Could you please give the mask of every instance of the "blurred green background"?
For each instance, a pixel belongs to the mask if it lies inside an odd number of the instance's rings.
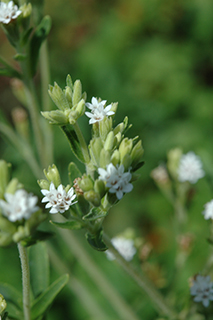
[[[128,133],[132,137],[138,135],[142,140],[145,151],[144,156],[145,165],[140,171],[141,177],[134,185],[133,193],[127,195],[111,212],[106,220],[105,229],[112,237],[129,226],[135,229],[136,235],[151,243],[153,248],[149,262],[154,266],[153,278],[163,278],[163,290],[175,290],[178,297],[188,297],[188,278],[202,269],[210,249],[205,239],[209,233],[209,223],[204,220],[201,214],[204,204],[212,198],[213,176],[213,150],[212,146],[213,126],[213,6],[212,0],[88,0],[46,0],[43,11],[51,16],[53,23],[48,41],[51,76],[51,85],[55,81],[64,88],[66,75],[70,73],[73,79],[80,79],[90,101],[92,96],[100,97],[108,102],[119,102],[115,120],[118,124],[127,115],[133,126]],[[173,236],[172,224],[173,210],[158,190],[150,177],[151,170],[166,160],[166,153],[173,147],[181,147],[185,153],[192,150],[202,158],[206,175],[194,188],[194,196],[189,209],[187,232],[192,232],[194,238],[191,255],[177,281],[171,282],[176,272],[174,265],[176,241]],[[101,266],[116,287],[126,298],[143,319],[154,319],[155,313],[145,297],[129,279],[124,280],[124,275],[116,264],[109,262],[99,253],[91,251],[83,237],[79,237],[89,252]],[[14,174],[32,191],[39,194],[37,185],[17,152],[1,139],[1,157],[13,164]],[[67,165],[73,158],[67,142],[58,128],[54,128],[55,152],[56,163],[62,174],[65,185],[67,181]],[[75,297],[65,290],[61,295],[55,308],[50,318],[54,320],[60,318],[60,304],[64,301],[70,319],[89,319],[81,309]],[[19,103],[11,94],[8,78],[0,78],[0,104],[6,115],[7,119],[11,120],[10,111]],[[19,257],[13,248],[0,250],[1,279],[15,282],[20,287],[19,271],[14,269],[8,278],[8,269],[2,270],[6,264],[5,255],[11,261],[14,254]],[[2,31],[0,37],[1,46],[0,51],[3,56],[12,57],[13,53]],[[90,283],[76,261],[74,273]],[[81,124],[86,135],[90,135],[90,129],[87,125],[88,119],[82,119]],[[95,289],[91,286],[93,294],[101,299]],[[180,308],[183,308],[183,298],[179,300]],[[34,80],[39,83],[39,73]],[[103,297],[101,303],[105,309]],[[69,306],[70,301],[74,302]]]

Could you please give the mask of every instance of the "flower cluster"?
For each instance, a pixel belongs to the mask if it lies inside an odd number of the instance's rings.
[[[44,196],[44,197],[41,202],[47,202],[47,203],[44,208],[51,208],[50,212],[51,214],[55,214],[59,212],[63,213],[68,210],[70,206],[76,203],[78,201],[73,202],[73,200],[77,197],[75,196],[73,187],[72,187],[67,191],[63,188],[62,184],[59,185],[57,189],[56,188],[52,181],[50,184],[49,190],[43,189],[41,191]]]
[[[118,236],[120,237],[113,237],[111,241],[113,245],[117,250],[123,257],[125,260],[130,261],[132,260],[136,252],[136,249],[134,245],[134,241],[132,239],[128,239]],[[108,259],[110,260],[114,260],[115,258],[113,254],[110,250],[107,250],[106,253]]]
[[[14,5],[13,1],[8,2],[10,3],[0,2],[0,22],[4,24],[9,24],[11,21],[16,19],[22,12],[23,11],[19,10],[17,5]]]
[[[213,198],[211,201],[207,202],[204,206],[204,211],[202,212],[204,216],[204,217],[206,220],[209,219],[213,219]]]
[[[2,209],[2,213],[6,218],[12,222],[13,222],[24,219],[29,219],[33,213],[37,211],[39,209],[36,205],[38,198],[32,194],[28,194],[25,190],[21,189],[20,189],[15,192],[15,194],[6,193],[4,196],[6,201],[2,200],[0,200],[0,208]]]
[[[195,296],[194,299],[195,302],[202,302],[205,307],[208,307],[210,301],[213,301],[213,282],[211,282],[211,280],[210,276],[205,276],[197,275],[193,281],[193,284],[190,290],[192,296]]]
[[[124,166],[122,165],[118,166],[117,164],[116,168],[112,163],[108,164],[105,171],[102,167],[98,169],[99,176],[100,174],[99,179],[100,179],[106,182],[106,187],[108,187],[110,193],[115,193],[118,199],[120,200],[123,196],[124,193],[132,192],[133,186],[130,182],[132,176],[130,172],[124,172]]]
[[[194,154],[194,152],[189,152],[186,154],[181,156],[178,171],[178,179],[180,182],[184,182],[187,181],[193,184],[197,182],[200,178],[204,177],[205,174],[202,168],[202,163],[199,157]]]
[[[98,102],[97,98],[93,97],[91,101],[93,103],[86,103],[86,106],[92,111],[90,112],[85,112],[86,116],[90,118],[89,123],[90,124],[91,124],[102,121],[103,120],[105,116],[110,116],[114,114],[115,112],[110,110],[112,106],[111,104],[105,107],[106,101],[107,100],[103,100],[100,102]]]

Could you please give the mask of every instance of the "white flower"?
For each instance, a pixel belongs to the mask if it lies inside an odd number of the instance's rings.
[[[57,189],[55,187],[53,183],[54,182],[51,182],[49,190],[43,189],[41,191],[44,196],[45,196],[42,200],[42,202],[47,202],[47,203],[44,208],[51,208],[50,213],[54,214],[59,213],[57,212],[63,213],[68,210],[70,206],[76,203],[78,201],[73,202],[73,200],[77,197],[75,196],[73,187],[72,187],[66,192],[63,188],[62,184],[59,185]]]
[[[180,162],[178,170],[178,179],[180,182],[184,182],[187,181],[193,184],[197,182],[200,178],[204,177],[205,174],[202,168],[202,163],[199,157],[194,154],[194,152],[189,152],[186,154],[181,156]]]
[[[201,213],[203,214],[205,219],[207,220],[208,219],[213,219],[213,198],[212,200],[204,205],[204,209],[205,208],[203,212]]]
[[[136,249],[134,246],[134,241],[131,239],[127,239],[123,237],[113,237],[111,241],[113,245],[117,250],[123,257],[125,260],[130,261],[132,260],[135,253],[136,253]],[[110,250],[108,250],[104,253],[106,253],[108,259],[110,260],[114,260],[115,258],[113,254]]]
[[[123,165],[117,166],[116,167],[111,163],[107,166],[105,171],[102,167],[98,169],[99,176],[100,174],[99,179],[106,181],[106,187],[108,187],[110,193],[116,193],[117,198],[120,200],[123,196],[124,193],[132,192],[133,186],[130,182],[132,176],[130,172],[124,172],[124,167]]]
[[[6,201],[2,200],[0,200],[0,207],[2,210],[2,214],[8,218],[8,220],[12,221],[12,222],[23,219],[29,219],[32,213],[36,212],[39,208],[36,205],[38,198],[32,194],[28,194],[25,190],[21,189],[19,189],[13,194],[6,193],[4,196]]]
[[[11,20],[13,20],[17,18],[22,12],[23,11],[19,10],[17,5],[14,5],[13,1],[8,2],[10,3],[0,2],[0,22],[7,24],[11,22]]]
[[[101,102],[98,102],[97,98],[93,97],[91,103],[86,103],[86,106],[92,111],[90,112],[85,112],[86,116],[90,118],[89,123],[90,124],[92,124],[101,121],[105,116],[109,116],[114,114],[114,111],[110,111],[112,106],[111,104],[107,106],[104,109],[105,103],[106,105],[106,100],[102,100]]]
[[[195,279],[194,281],[193,279],[193,285],[190,289],[191,295],[196,297],[194,297],[194,299],[195,302],[202,302],[205,307],[208,307],[209,305],[209,301],[213,301],[213,282],[209,281],[211,280],[210,276],[205,276],[197,275]]]

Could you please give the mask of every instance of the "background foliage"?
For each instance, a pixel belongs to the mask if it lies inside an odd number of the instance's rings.
[[[152,251],[148,259],[141,264],[155,283],[164,291],[171,290],[179,296],[180,310],[184,305],[185,294],[189,297],[188,278],[202,269],[210,250],[206,240],[210,233],[209,226],[201,214],[204,204],[212,198],[213,174],[212,122],[213,118],[213,2],[209,0],[122,0],[118,1],[78,0],[46,0],[43,11],[52,17],[53,25],[49,38],[49,47],[51,79],[64,88],[66,74],[71,73],[73,80],[80,78],[84,89],[88,94],[88,101],[95,95],[110,102],[119,102],[116,122],[122,121],[126,114],[133,126],[130,132],[132,136],[139,135],[143,140],[145,165],[141,170],[141,177],[134,185],[134,192],[126,195],[110,214],[105,224],[105,228],[112,237],[130,226],[135,229],[136,235],[152,246]],[[183,232],[193,234],[189,250],[191,254],[180,273],[174,266],[174,259],[178,245],[173,236],[173,210],[157,189],[150,177],[151,170],[166,159],[167,152],[173,147],[181,147],[185,153],[191,150],[195,151],[203,160],[206,177],[198,182],[193,191],[193,196],[189,204],[189,213],[187,227]],[[153,319],[155,313],[146,299],[129,279],[124,278],[124,274],[116,264],[108,261],[103,254],[93,251],[87,246],[88,253],[95,258],[106,273],[109,279],[133,306],[139,315],[143,315],[143,319]],[[14,173],[29,190],[40,194],[35,180],[17,152],[1,139],[1,157],[13,164]],[[87,315],[76,299],[68,290],[64,290],[48,319],[58,319],[65,309],[69,319],[87,319]],[[15,248],[0,250],[1,279],[20,286],[19,270],[14,266],[18,265],[18,254]],[[58,128],[54,128],[55,152],[56,163],[65,180],[67,175],[67,165],[73,158],[67,142]],[[1,112],[12,122],[11,110],[19,104],[13,95],[9,86],[10,79],[1,77],[0,82],[0,98]],[[108,311],[104,299],[90,281],[82,268],[69,251],[67,254],[73,269],[73,273],[85,281],[104,309]],[[14,53],[2,31],[0,37],[0,54],[8,58]],[[85,127],[85,133],[89,135],[87,123],[87,119],[83,119],[80,124]],[[39,82],[39,74],[34,80]],[[141,259],[141,253],[135,259]],[[8,261],[11,269],[8,273]]]

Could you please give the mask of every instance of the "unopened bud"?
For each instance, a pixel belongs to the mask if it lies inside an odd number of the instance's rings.
[[[99,122],[99,134],[103,142],[104,141],[105,141],[108,134],[112,129],[112,117],[104,117],[104,119],[103,120]]]
[[[105,184],[103,180],[97,179],[96,181],[95,179],[94,187],[94,191],[100,195],[100,199],[101,198],[105,195],[106,191]]]
[[[132,162],[132,159],[130,155],[128,154],[124,154],[126,155],[122,158],[121,163],[121,165],[122,163],[126,172],[130,167]]]
[[[50,184],[50,182],[44,179],[40,179],[42,180],[38,180],[37,182],[41,189],[44,189],[49,190]]]
[[[72,89],[68,86],[67,85],[65,89],[64,93],[65,91],[65,96],[67,100],[69,103],[69,107],[72,108]]]
[[[0,294],[0,314],[5,310],[7,305],[6,301],[3,296],[4,295]]]
[[[108,134],[104,144],[104,148],[106,151],[110,151],[112,150],[114,145],[115,139],[113,131],[110,131],[112,132],[108,132],[110,133]]]
[[[77,105],[76,109],[74,109],[78,112],[79,116],[79,117],[83,115],[85,112],[85,100],[83,99],[81,99]]]
[[[100,155],[102,148],[103,150],[103,145],[100,137],[96,137],[98,138],[95,138],[91,140],[89,149],[92,160],[94,164],[98,167],[101,165],[99,165],[100,163]]]
[[[10,170],[11,164],[6,163],[4,160],[0,160],[0,199],[4,199],[3,198],[5,191],[6,188],[9,182],[10,174]]]
[[[93,180],[90,178],[92,177],[90,177],[85,174],[84,174],[82,178],[79,182],[78,184],[81,189],[85,192],[90,191],[92,188],[93,190]]]
[[[122,162],[122,160],[126,154],[130,154],[132,149],[133,143],[132,139],[124,138],[121,143],[119,147],[120,158],[121,160]]]
[[[81,100],[82,94],[82,86],[80,80],[76,80],[73,87],[72,103],[73,107],[74,106]]]
[[[20,9],[22,12],[22,17],[25,18],[29,17],[31,15],[32,11],[32,7],[31,3],[26,4],[26,3],[20,7]]]
[[[100,153],[100,167],[102,168],[106,168],[106,166],[110,163],[110,159],[111,157],[110,152],[104,149],[102,149]]]
[[[48,92],[51,98],[58,108],[62,110],[69,109],[69,103],[67,99],[66,98],[65,94],[62,90],[55,81],[54,86],[51,86],[50,84]]]
[[[180,159],[182,155],[182,150],[178,148],[177,148],[170,150],[167,155],[168,160],[167,163],[167,167],[172,177],[176,179],[178,174],[178,170]]]
[[[133,169],[137,164],[138,164],[141,159],[142,156],[144,152],[144,148],[143,150],[141,139],[140,141],[138,141],[136,145],[133,148],[131,153],[132,163],[131,165]]]
[[[17,178],[13,178],[8,184],[5,190],[5,194],[6,193],[14,194],[15,193],[17,189],[19,189],[23,187],[21,183],[20,184]]]
[[[44,168],[44,173],[49,182],[53,182],[54,186],[55,184],[56,189],[61,183],[60,175],[58,170],[56,166],[56,165],[53,164],[52,167],[50,166],[49,165],[48,170],[45,170]]]
[[[116,149],[113,153],[111,157],[110,161],[116,168],[116,166],[120,161],[120,154],[118,150]]]
[[[97,207],[100,206],[101,202],[101,200],[100,195],[93,190],[91,190],[89,191],[84,193],[84,198],[88,201],[92,203],[93,205]]]
[[[67,124],[68,122],[68,116],[67,118],[66,113],[60,110],[52,110],[54,111],[49,111],[41,112],[42,116],[48,120],[49,120],[50,123],[53,124],[62,126]]]

